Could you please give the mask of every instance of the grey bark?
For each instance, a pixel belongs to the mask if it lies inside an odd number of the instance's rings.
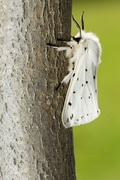
[[[47,43],[57,43],[56,38],[67,40],[70,38],[71,5],[71,0],[35,0],[3,0],[0,5],[1,9],[1,25],[2,29],[1,34],[1,47],[0,52],[1,56],[0,65],[0,180],[75,180],[74,160],[72,134],[72,130],[64,128],[61,122],[61,115],[65,94],[65,88],[61,87],[56,93],[54,89],[55,85],[62,79],[65,74],[65,62],[63,53],[59,53],[51,47],[47,47]]]

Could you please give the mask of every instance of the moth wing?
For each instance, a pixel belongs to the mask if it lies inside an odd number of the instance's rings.
[[[97,86],[97,77],[96,79],[97,74],[97,70],[99,62],[99,48],[95,42],[90,40],[88,40],[87,45],[87,47],[83,47],[83,48],[82,52],[78,53],[76,57],[75,67],[73,73],[69,86],[65,101],[63,110],[62,115],[62,121],[64,125],[66,128],[83,124],[87,123],[95,119],[99,116],[100,112],[98,105]],[[80,48],[79,51],[81,51]]]

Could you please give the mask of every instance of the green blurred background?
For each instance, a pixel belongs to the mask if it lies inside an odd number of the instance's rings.
[[[73,0],[73,14],[76,19],[79,23],[80,15],[84,9],[85,12],[84,17],[86,31],[91,31],[97,34],[100,39],[102,46],[102,62],[99,67],[98,76],[99,105],[101,110],[101,114],[98,119],[88,124],[74,128],[74,147],[76,163],[76,168],[77,180],[120,180],[120,1],[102,1],[104,0],[99,1],[91,0],[93,1],[77,0]],[[76,26],[72,25],[72,35],[75,35],[77,32]]]

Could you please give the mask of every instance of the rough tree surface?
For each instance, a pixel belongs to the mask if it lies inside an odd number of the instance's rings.
[[[0,55],[2,55],[0,62],[0,180],[75,180],[74,160],[72,136],[72,130],[64,128],[61,122],[61,114],[66,90],[62,87],[55,93],[54,86],[62,79],[65,74],[65,62],[63,53],[59,53],[54,49],[46,45],[48,43],[56,43],[56,38],[61,39],[68,40],[70,36],[71,0],[23,0],[2,0],[0,6],[2,9],[0,17],[2,30],[1,33],[1,48]]]

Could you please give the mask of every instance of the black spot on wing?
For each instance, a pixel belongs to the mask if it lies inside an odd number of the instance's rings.
[[[75,62],[72,62],[72,66],[73,64],[72,69],[73,71],[75,67]]]
[[[75,72],[73,75],[74,78],[75,74]]]
[[[73,91],[73,94],[75,94],[75,91]]]
[[[70,106],[73,104],[70,102],[67,104]]]
[[[71,114],[70,118],[72,121],[73,117],[73,114]]]
[[[87,72],[88,70],[86,67],[85,71]]]
[[[96,78],[94,74],[93,79],[95,79]]]
[[[66,122],[69,122],[69,118],[67,118]]]
[[[86,81],[86,84],[88,84],[88,81]]]

